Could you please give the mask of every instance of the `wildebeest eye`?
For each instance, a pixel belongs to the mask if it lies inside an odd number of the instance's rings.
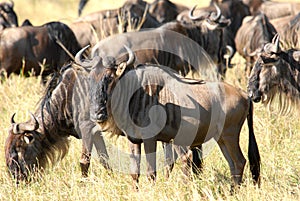
[[[34,136],[31,134],[25,134],[23,138],[25,139],[23,140],[27,143],[25,144],[32,144],[34,141]]]

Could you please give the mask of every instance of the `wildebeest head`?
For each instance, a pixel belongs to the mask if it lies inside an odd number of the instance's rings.
[[[274,36],[272,43],[267,43],[264,47],[263,51],[256,61],[254,67],[251,72],[249,79],[248,86],[248,92],[253,101],[256,102],[262,101],[262,103],[266,103],[271,102],[276,92],[287,94],[285,95],[295,95],[293,91],[297,91],[299,87],[297,83],[298,82],[297,77],[299,76],[295,67],[300,65],[297,62],[297,58],[292,58],[296,55],[293,51],[286,53],[281,51],[279,44],[279,36],[278,34]]]
[[[0,30],[4,29],[8,27],[14,27],[18,26],[18,21],[17,16],[14,10],[13,9],[14,5],[13,1],[8,2],[4,2],[0,3]]]
[[[43,136],[39,133],[39,123],[33,114],[31,114],[31,120],[23,123],[16,123],[14,120],[15,113],[11,118],[11,126],[8,132],[9,135],[6,141],[5,148],[5,153],[6,163],[8,168],[10,172],[17,181],[24,180],[28,180],[30,172],[36,171],[38,167],[42,165],[45,159],[41,153],[42,148],[41,139],[39,139]]]
[[[204,21],[206,24],[208,28],[208,29],[213,30],[217,28],[223,28],[229,26],[230,22],[231,24],[231,19],[227,19],[223,16],[219,7],[217,4],[214,4],[214,6],[216,10],[216,12],[209,12],[205,11],[201,12],[198,16],[194,16],[193,14],[195,9],[196,9],[196,6],[193,7],[189,12],[189,19],[193,21],[195,23]]]
[[[108,110],[109,106],[109,99],[113,88],[117,80],[124,74],[125,70],[130,69],[128,68],[134,64],[135,58],[134,54],[129,48],[125,46],[125,47],[129,54],[127,60],[121,62],[117,62],[115,58],[111,57],[106,57],[99,59],[93,59],[90,64],[84,63],[80,60],[80,56],[84,50],[79,51],[76,57],[76,62],[82,65],[82,64],[88,67],[94,66],[90,73],[90,86],[92,86],[90,89],[90,116],[91,120],[96,122],[100,124],[101,128],[105,131],[104,126],[111,115]],[[95,60],[97,60],[97,64],[95,66]]]

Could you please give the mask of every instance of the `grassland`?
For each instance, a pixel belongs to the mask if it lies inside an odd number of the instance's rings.
[[[80,173],[79,162],[81,147],[81,141],[70,137],[71,145],[68,155],[53,167],[47,170],[38,182],[34,182],[29,185],[22,184],[17,187],[7,172],[4,156],[4,146],[7,135],[7,131],[10,126],[10,116],[17,111],[16,121],[24,121],[28,119],[28,111],[34,111],[39,100],[43,93],[44,87],[36,77],[25,78],[21,76],[13,75],[0,85],[0,147],[0,187],[0,200],[28,200],[33,201],[40,200],[70,200],[74,201],[91,200],[242,200],[300,200],[300,129],[298,108],[286,116],[278,116],[276,112],[270,112],[260,104],[255,104],[254,117],[254,128],[261,156],[262,165],[261,169],[262,179],[261,189],[252,185],[248,162],[244,172],[244,182],[240,189],[234,194],[230,193],[230,175],[227,163],[217,147],[205,158],[203,174],[197,178],[187,179],[180,170],[180,163],[176,164],[175,168],[168,180],[163,177],[163,171],[158,171],[158,178],[155,185],[150,184],[144,175],[141,176],[139,192],[132,192],[130,175],[118,173],[108,174],[96,160],[92,161],[91,169],[89,178],[83,180]],[[15,5],[20,21],[28,17],[35,24],[41,24],[51,20],[71,21],[77,17],[77,0],[47,0],[29,0],[25,1],[15,0]],[[226,81],[244,89],[247,81],[243,73],[244,61],[237,55],[234,61],[237,65],[228,71]],[[117,7],[121,5],[122,1],[107,2],[97,0],[91,0],[84,13],[102,9]],[[246,124],[242,130],[240,142],[244,154],[246,157],[248,142],[248,130]],[[183,3],[192,7],[197,1],[188,0]],[[123,139],[118,139],[115,144],[125,145]]]

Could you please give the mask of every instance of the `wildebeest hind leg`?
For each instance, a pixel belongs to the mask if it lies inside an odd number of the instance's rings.
[[[230,137],[224,138],[219,139],[218,143],[222,152],[230,167],[231,176],[233,181],[235,185],[240,185],[242,181],[242,177],[244,168],[246,161],[242,153],[238,141],[238,137],[236,140],[234,137]]]

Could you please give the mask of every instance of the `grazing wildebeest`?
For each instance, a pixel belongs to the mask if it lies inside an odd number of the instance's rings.
[[[18,25],[18,19],[16,14],[13,8],[14,6],[14,5],[13,1],[8,2],[10,3],[6,2],[0,2],[0,31],[6,28],[11,27],[17,27]]]
[[[248,16],[244,18],[242,26],[239,29],[236,35],[235,40],[236,46],[238,53],[246,59],[246,66],[245,70],[247,75],[249,76],[253,64],[256,60],[258,55],[262,50],[265,44],[271,42],[273,38],[277,32],[266,16],[263,14],[259,14],[255,16]]]
[[[260,12],[264,13],[270,20],[273,19],[282,17],[290,15],[294,15],[300,12],[300,3],[292,2],[280,2],[265,0],[242,0],[245,5],[249,6],[250,12],[254,15]]]
[[[153,64],[134,66],[134,53],[129,49],[129,60],[116,66],[113,58],[101,58],[90,73],[90,79],[95,85],[91,84],[91,114],[98,123],[102,130],[113,129],[115,135],[125,134],[129,141],[135,144],[144,143],[147,163],[147,177],[154,181],[156,177],[156,147],[157,141],[169,142],[172,140],[174,144],[194,147],[203,144],[209,138],[214,138],[217,142],[229,165],[233,183],[237,185],[241,184],[244,167],[246,162],[239,145],[239,137],[242,126],[247,117],[249,132],[249,146],[248,155],[250,163],[250,169],[255,183],[259,182],[260,174],[260,157],[253,130],[253,113],[252,102],[246,93],[224,82],[214,82],[185,79],[167,67],[153,65]],[[139,172],[133,172],[132,176],[135,182],[138,182]]]
[[[300,12],[296,15],[287,16],[282,18],[277,18],[270,21],[273,25],[280,36],[281,48],[285,50],[291,49],[294,48],[300,48]]]
[[[41,65],[44,65],[45,68],[42,74],[44,77],[56,70],[72,59],[70,55],[65,51],[65,47],[73,56],[81,49],[72,30],[65,24],[58,22],[50,22],[40,26],[28,26],[7,28],[0,32],[0,67],[1,71],[6,71],[8,76],[12,73],[19,73],[23,72],[25,75],[33,69],[35,75],[39,75],[42,69]]]
[[[276,94],[279,94],[281,107],[282,105],[281,111],[284,112],[288,111],[290,109],[291,103],[298,103],[300,96],[300,52],[299,50],[291,49],[286,51],[282,51],[280,47],[279,40],[279,35],[276,35],[271,43],[266,44],[263,51],[258,58],[251,72],[248,83],[248,89],[249,97],[251,97],[254,102],[261,102],[265,104],[271,103],[274,98]]]
[[[154,0],[149,6],[149,14],[155,18],[159,23],[164,23],[176,20],[178,14],[184,11],[185,10],[189,10],[189,8],[183,5],[177,4],[174,3],[168,0]]]
[[[16,123],[14,120],[15,113],[12,117],[11,124],[5,146],[6,163],[10,172],[17,181],[29,179],[31,173],[41,170],[63,158],[67,153],[69,146],[69,137],[72,136],[82,140],[82,149],[80,163],[82,175],[87,176],[88,170],[90,163],[92,148],[94,144],[100,158],[100,161],[105,168],[109,168],[108,161],[108,156],[102,134],[95,123],[90,120],[89,111],[90,106],[88,95],[89,89],[88,72],[79,68],[76,64],[69,65],[63,68],[61,74],[57,73],[54,74],[48,85],[39,107],[34,114],[31,114],[31,120],[23,123]]]

